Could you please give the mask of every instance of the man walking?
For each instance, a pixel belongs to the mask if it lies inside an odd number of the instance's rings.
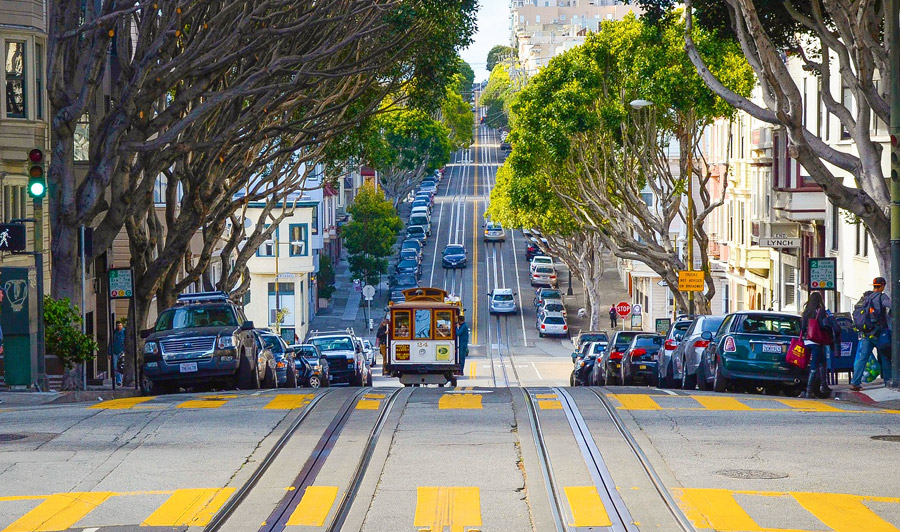
[[[461,374],[464,374],[465,368],[465,360],[468,353],[469,331],[469,327],[465,321],[465,315],[459,315],[459,324],[457,330],[457,342],[458,356]]]
[[[110,350],[112,362],[112,369],[111,373],[114,375],[116,386],[122,386],[123,374],[120,368],[120,361],[124,367],[125,336],[124,324],[118,320],[116,323]]]
[[[609,310],[609,317],[612,330],[613,329],[617,328],[617,325],[618,315],[615,308],[615,305],[611,305],[611,306]]]
[[[891,335],[889,315],[891,308],[891,298],[884,292],[886,285],[886,278],[878,277],[873,280],[873,290],[865,293],[860,303],[854,311],[854,324],[859,332],[859,342],[855,360],[851,382],[851,390],[860,391],[866,364],[875,348],[877,349],[883,381],[888,382],[891,378],[891,355],[890,351]]]
[[[386,365],[387,357],[387,343],[389,322],[387,319],[383,319],[376,333],[376,342],[382,356],[382,369]]]

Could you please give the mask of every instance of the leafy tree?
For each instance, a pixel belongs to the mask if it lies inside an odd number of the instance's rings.
[[[47,353],[57,356],[62,363],[66,371],[63,385],[63,389],[76,389],[81,387],[80,371],[73,371],[81,364],[93,359],[98,348],[96,341],[90,336],[83,333],[81,329],[82,317],[78,308],[73,306],[68,298],[56,299],[49,296],[44,296],[44,333],[45,349]]]
[[[387,272],[387,257],[391,255],[397,233],[402,227],[402,223],[396,213],[391,202],[385,198],[384,194],[370,185],[365,185],[359,191],[353,203],[348,209],[352,219],[341,229],[345,244],[350,255],[349,260],[351,273],[357,278],[362,279],[369,284],[377,284],[380,275]]]
[[[467,101],[471,95],[474,82],[475,82],[475,75],[471,66],[465,61],[460,58],[459,61],[459,67],[458,71],[459,79],[457,90],[462,98]]]
[[[331,256],[322,254],[319,260],[319,270],[317,279],[318,293],[318,297],[325,299],[330,299],[335,291],[335,270]]]
[[[449,139],[452,146],[451,150],[455,150],[466,148],[472,144],[474,131],[474,114],[471,110],[470,104],[461,97],[459,93],[452,88],[448,88],[446,96],[441,106],[441,119],[443,123],[449,130]]]
[[[487,56],[486,70],[493,72],[495,66],[507,58],[518,58],[518,49],[509,46],[497,45],[492,47]]]
[[[509,128],[510,118],[518,87],[511,79],[508,65],[498,64],[492,71],[484,91],[481,96],[481,105],[487,107],[485,123],[491,127],[502,129]]]

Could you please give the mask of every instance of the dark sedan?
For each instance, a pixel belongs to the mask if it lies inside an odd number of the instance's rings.
[[[592,354],[589,354],[576,360],[570,379],[570,386],[587,386],[591,385],[590,379],[596,356]]]
[[[394,290],[407,290],[406,289],[418,287],[418,280],[415,275],[406,273],[398,274],[391,278],[391,289]]]
[[[414,249],[419,256],[421,262],[421,258],[423,251],[423,247],[422,243],[416,240],[406,239],[401,244],[401,251],[408,249]]]
[[[298,384],[298,371],[294,352],[279,335],[273,332],[261,332],[260,336],[266,347],[271,351],[274,358],[277,382],[279,387],[296,388]]]
[[[423,245],[427,239],[427,233],[424,227],[420,226],[411,226],[407,228],[406,238],[408,239],[415,240],[419,242]]]
[[[637,331],[616,331],[607,348],[607,355],[603,356],[600,364],[595,365],[594,374],[592,378],[593,382],[605,383],[610,386],[618,382],[621,374],[621,369],[623,354],[627,350],[633,339],[639,332]]]
[[[421,262],[421,258],[418,252],[414,249],[411,248],[401,249],[399,256],[400,260],[410,260],[414,261],[418,264],[422,263]]]
[[[652,386],[656,384],[658,362],[657,357],[665,338],[658,334],[637,334],[622,357],[621,380],[622,385],[626,386],[633,385],[636,379]]]
[[[399,275],[404,274],[408,274],[416,276],[418,279],[421,275],[421,270],[417,261],[409,259],[403,259],[398,262],[395,268],[396,273]]]
[[[442,266],[445,268],[465,268],[467,264],[467,252],[464,246],[457,244],[449,244],[444,249],[442,253]]]

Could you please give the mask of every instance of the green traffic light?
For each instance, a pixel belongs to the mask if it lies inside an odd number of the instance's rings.
[[[30,195],[33,197],[42,197],[45,192],[45,186],[43,182],[39,181],[34,182],[30,183],[29,188]]]

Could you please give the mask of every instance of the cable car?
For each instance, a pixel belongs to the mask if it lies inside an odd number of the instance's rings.
[[[457,381],[456,374],[461,371],[458,359],[456,328],[463,311],[459,298],[449,297],[447,291],[429,287],[418,287],[402,290],[406,301],[389,306],[390,324],[387,364],[384,369],[385,373],[397,378],[406,386],[429,384],[444,385],[448,382],[455,387]]]

